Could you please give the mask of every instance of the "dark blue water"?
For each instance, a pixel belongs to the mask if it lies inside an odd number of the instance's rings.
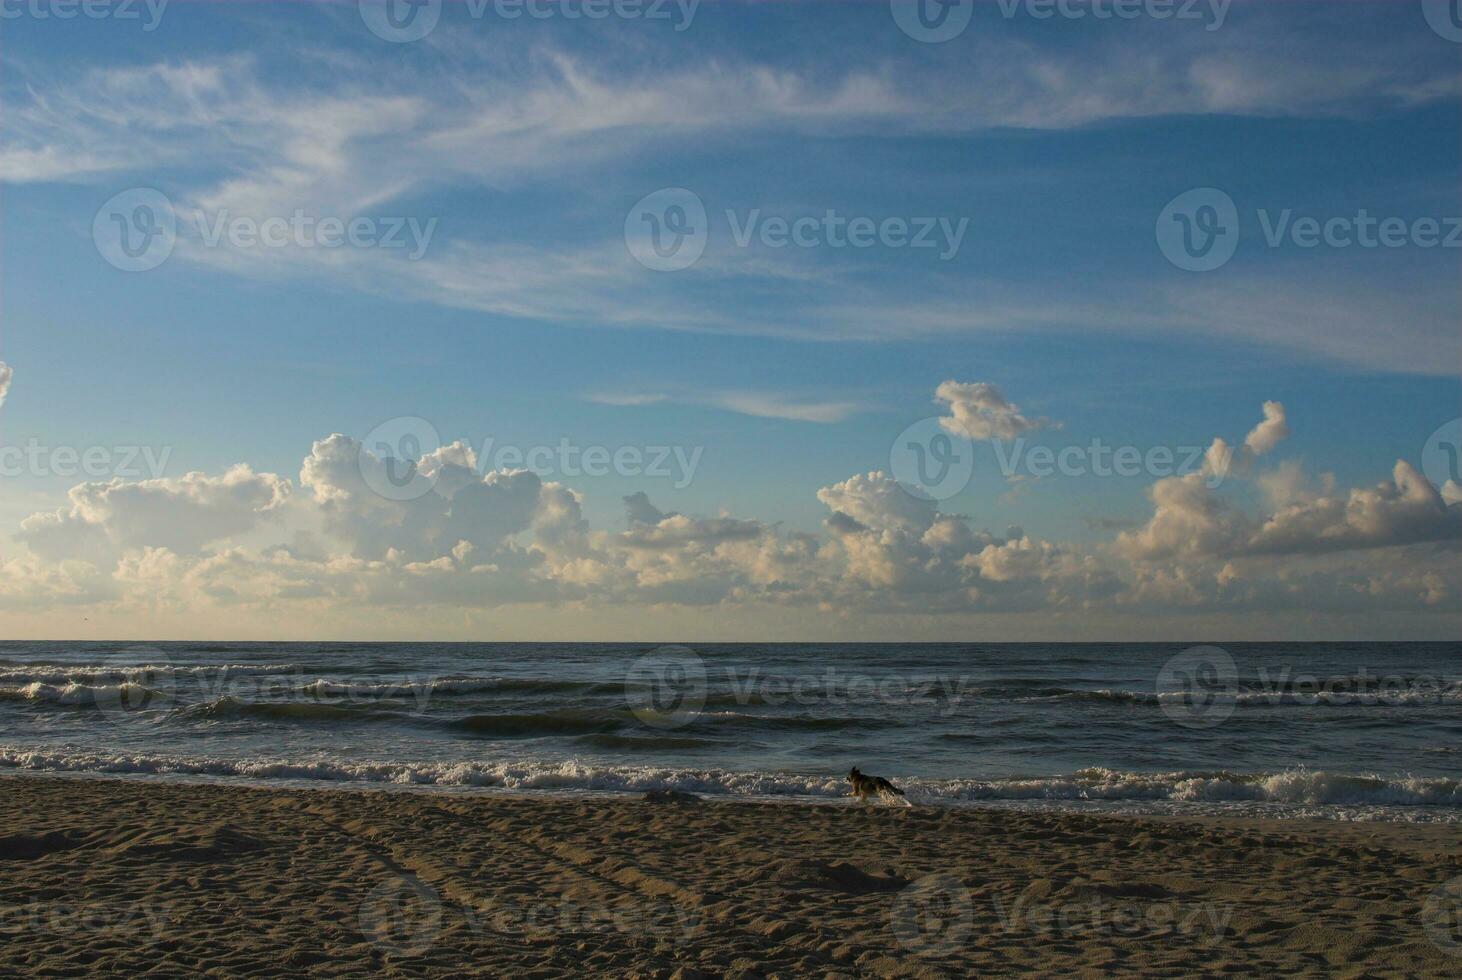
[[[897,779],[923,804],[994,802],[1005,805],[1462,820],[1462,645],[1456,644],[1096,644],[702,644],[687,648],[634,644],[9,643],[0,644],[0,767],[172,778],[246,779],[569,792],[667,787],[741,796],[835,797],[849,765]]]

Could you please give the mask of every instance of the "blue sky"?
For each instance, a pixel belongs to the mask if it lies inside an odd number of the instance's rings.
[[[425,39],[397,44],[371,33],[356,3],[170,3],[159,16],[58,19],[17,3],[3,22],[3,256],[0,352],[15,378],[0,414],[0,443],[170,448],[140,518],[114,502],[66,500],[75,479],[38,469],[6,477],[0,519],[8,534],[40,511],[109,545],[72,555],[21,532],[7,546],[14,630],[69,636],[74,604],[93,605],[98,629],[188,632],[217,621],[241,632],[357,622],[359,595],[337,582],[290,605],[278,581],[216,610],[220,589],[197,584],[205,565],[237,550],[258,576],[273,546],[319,535],[322,555],[388,563],[343,529],[328,492],[305,489],[300,462],[331,432],[359,440],[393,416],[426,418],[446,443],[701,448],[690,483],[640,475],[564,478],[597,542],[570,556],[531,538],[538,518],[491,544],[523,562],[535,599],[564,604],[570,633],[644,606],[631,631],[707,628],[732,638],[759,604],[785,636],[863,634],[869,616],[888,634],[1030,636],[1044,608],[1102,635],[1257,623],[1277,634],[1347,630],[1345,595],[1383,595],[1365,620],[1445,636],[1456,609],[1456,503],[1445,496],[1363,532],[1324,525],[1373,512],[1349,492],[1391,483],[1377,507],[1408,497],[1396,461],[1421,469],[1428,435],[1459,414],[1457,248],[1270,245],[1264,223],[1297,218],[1456,219],[1459,193],[1458,44],[1429,27],[1421,4],[1234,4],[1189,20],[1037,18],[1023,5],[977,4],[968,29],[941,44],[908,37],[884,3],[706,3],[659,18],[547,18],[510,20],[449,1]],[[1037,425],[1017,429],[1027,445],[1238,446],[1270,400],[1283,403],[1287,437],[1221,490],[1248,523],[1191,548],[1158,544],[1153,485],[1169,474],[1005,480],[988,439],[975,437],[976,479],[937,508],[995,536],[959,556],[901,552],[877,518],[859,519],[864,545],[840,535],[818,490],[889,465],[894,437],[918,419],[952,417],[934,389],[944,381],[989,384]],[[215,479],[237,463],[290,482],[288,506],[246,501],[237,537],[196,534],[166,609],[139,605],[127,568],[156,547],[132,531],[176,508],[235,525],[174,481],[195,470]],[[433,224],[419,259],[399,249],[208,246],[194,221],[295,213]],[[1233,258],[1210,272],[1185,272],[1164,258],[1153,229],[1168,202],[1191,188],[1217,188],[1235,203],[1239,229]],[[180,216],[177,246],[158,267],[135,273],[111,267],[92,234],[99,207],[135,187],[159,190]],[[647,270],[625,248],[626,217],[645,196],[668,187],[692,191],[709,215],[705,253],[685,270]],[[738,244],[735,225],[836,215],[964,227],[939,247]],[[432,624],[460,613],[447,635],[534,634],[537,605],[517,603],[519,580],[373,598]],[[681,566],[637,565],[621,498],[638,491],[691,525]],[[807,568],[774,575],[722,543],[708,521],[753,520],[773,551],[801,533],[819,539]],[[1032,570],[1027,594],[981,563],[1022,540],[1053,549],[1065,571]],[[1168,560],[1223,592],[1157,598]],[[1313,537],[1275,549],[1250,536],[1283,511]],[[1088,561],[1117,584],[1070,592],[1051,584]],[[874,538],[916,581],[858,566]],[[453,543],[438,534],[414,560],[444,559]],[[695,601],[654,591],[671,580]],[[807,574],[819,587],[788,600]]]

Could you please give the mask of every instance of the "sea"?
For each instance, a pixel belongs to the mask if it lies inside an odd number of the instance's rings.
[[[971,806],[1114,813],[1225,814],[1274,818],[1462,822],[1462,643],[1301,643],[823,644],[39,642],[0,642],[0,773],[470,794],[637,795],[666,788],[716,798],[850,805],[846,775],[851,766],[893,780],[907,795],[878,805]]]

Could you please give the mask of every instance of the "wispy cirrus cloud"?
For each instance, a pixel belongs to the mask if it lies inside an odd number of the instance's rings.
[[[1102,34],[1079,46],[1059,45],[1059,32],[1011,32],[969,39],[979,56],[965,61],[877,48],[851,68],[804,54],[760,61],[685,44],[660,50],[653,69],[612,60],[598,53],[441,30],[453,66],[381,77],[371,56],[344,46],[282,79],[249,53],[87,69],[76,79],[27,77],[8,94],[0,141],[0,181],[147,180],[165,185],[180,210],[259,217],[305,212],[347,216],[371,210],[411,208],[442,188],[479,192],[554,187],[557,201],[526,236],[445,224],[420,262],[377,251],[202,247],[185,219],[175,258],[254,278],[311,278],[390,298],[554,324],[863,342],[1032,330],[1096,330],[1137,335],[1182,331],[1281,348],[1330,361],[1410,373],[1443,374],[1456,359],[1455,298],[1430,285],[1316,284],[1298,275],[1225,270],[1223,281],[1170,283],[1148,275],[1065,284],[980,280],[959,269],[871,269],[846,250],[806,254],[714,244],[692,269],[667,277],[636,266],[614,228],[573,223],[583,208],[576,178],[703,145],[709,139],[760,134],[881,139],[1019,128],[1059,131],[1169,115],[1350,117],[1435,103],[1458,94],[1457,74],[1424,30],[1336,36],[1332,13],[1251,9],[1213,33],[1160,31],[1152,24]],[[830,422],[853,411],[845,403],[807,404],[729,392],[721,407],[754,415]]]
[[[600,404],[623,407],[670,403],[705,406],[721,409],[746,416],[816,423],[837,423],[859,412],[860,405],[853,401],[804,399],[777,392],[746,390],[731,390],[678,395],[652,392],[617,391],[592,393],[585,396],[586,400]]]

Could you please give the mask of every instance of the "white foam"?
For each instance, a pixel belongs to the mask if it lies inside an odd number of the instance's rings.
[[[1340,690],[1324,691],[1243,690],[1230,693],[1216,693],[1215,697],[1240,707],[1315,706],[1337,707],[1384,706],[1405,707],[1462,703],[1462,684],[1450,682],[1445,684],[1424,684],[1398,688],[1351,691]],[[1150,704],[1183,703],[1189,694],[1179,691],[1154,692],[1110,689],[1098,689],[1087,691],[1064,691],[1058,694],[1031,695],[1017,700],[1032,701],[1071,700],[1104,700]]]
[[[52,684],[34,681],[18,688],[0,688],[0,698],[34,701],[66,705],[89,705],[120,702],[139,703],[144,699],[148,700],[165,697],[163,693],[137,683],[130,682],[96,685],[73,682]]]
[[[1303,770],[1256,774],[1176,772],[1140,773],[1094,768],[1067,775],[1000,779],[896,779],[914,801],[924,803],[998,803],[1036,806],[1121,803],[1138,812],[1248,812],[1362,819],[1437,819],[1462,823],[1462,780],[1432,777],[1359,775]],[[845,781],[836,776],[651,767],[592,765],[576,761],[415,763],[345,761],[320,757],[304,759],[226,759],[156,754],[110,754],[82,751],[39,751],[0,746],[0,767],[38,771],[337,782],[407,786],[496,787],[513,790],[642,792],[653,789],[671,789],[713,796],[749,798],[792,797],[829,799],[847,796]],[[1414,814],[1415,808],[1429,808],[1427,815]]]
[[[239,665],[183,666],[167,664],[137,664],[98,666],[77,666],[57,664],[31,664],[15,667],[0,667],[0,685],[23,685],[36,682],[55,685],[71,682],[123,681],[151,677],[208,677],[222,675],[245,675],[299,673],[302,669],[295,665]]]

